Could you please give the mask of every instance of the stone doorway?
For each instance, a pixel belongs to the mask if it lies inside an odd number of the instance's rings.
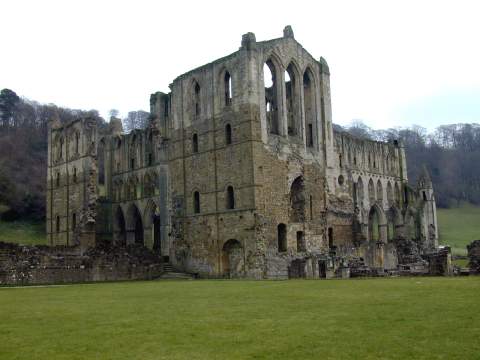
[[[234,239],[229,239],[224,245],[222,251],[222,261],[223,273],[225,277],[230,278],[238,278],[243,277],[244,273],[244,261],[243,250],[242,246],[239,241]]]

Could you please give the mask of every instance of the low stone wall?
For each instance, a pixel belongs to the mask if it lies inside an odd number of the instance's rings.
[[[159,277],[163,271],[163,266],[160,258],[144,247],[136,245],[132,245],[125,248],[92,248],[82,254],[79,248],[67,247],[21,246],[0,242],[0,285],[21,285],[54,284],[100,281],[110,281],[152,279]]]
[[[467,245],[468,256],[469,262],[469,266],[472,273],[476,274],[480,274],[480,240],[476,240],[471,243],[471,244]]]

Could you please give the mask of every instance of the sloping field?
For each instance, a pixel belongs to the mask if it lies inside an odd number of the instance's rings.
[[[41,222],[17,221],[12,222],[0,221],[0,241],[25,245],[42,245],[46,244],[45,223]]]
[[[451,245],[453,254],[466,255],[466,245],[475,240],[480,239],[480,208],[469,204],[465,204],[460,207],[448,209],[437,209],[440,243],[446,245]]]
[[[50,287],[0,288],[0,359],[231,359],[478,359],[480,352],[480,313],[478,309],[480,294],[480,277],[462,278],[409,278],[389,279],[302,281],[164,281],[109,283]]]

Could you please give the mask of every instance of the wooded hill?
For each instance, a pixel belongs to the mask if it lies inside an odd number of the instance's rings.
[[[42,219],[45,215],[45,203],[47,160],[47,131],[48,121],[56,116],[61,122],[67,122],[80,117],[89,116],[97,120],[100,130],[106,128],[106,123],[96,110],[83,111],[59,107],[53,104],[43,104],[20,97],[12,90],[4,89],[0,93],[0,216],[4,219]],[[410,182],[415,183],[423,163],[428,167],[435,188],[437,205],[441,207],[452,207],[463,201],[480,205],[480,124],[455,124],[438,127],[434,132],[428,133],[426,129],[415,125],[409,128],[401,128],[382,130],[374,130],[360,122],[355,122],[347,127],[336,126],[336,131],[346,131],[358,137],[384,141],[399,139],[405,142]],[[148,113],[141,111],[130,112],[123,125],[127,131],[135,127],[144,127],[148,120]]]

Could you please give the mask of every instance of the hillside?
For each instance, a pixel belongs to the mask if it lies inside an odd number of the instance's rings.
[[[472,241],[480,238],[480,207],[467,204],[462,204],[462,206],[457,208],[443,209],[438,209],[438,217],[440,244],[451,246],[453,254],[466,255],[466,245]]]
[[[0,241],[25,245],[37,245],[46,244],[45,224],[44,222],[22,221],[15,221],[9,222],[0,220]]]

